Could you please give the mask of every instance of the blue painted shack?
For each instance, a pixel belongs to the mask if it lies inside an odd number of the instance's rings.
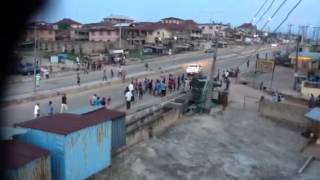
[[[123,112],[107,109],[105,107],[87,106],[83,106],[83,107],[76,109],[70,111],[71,114],[76,114],[88,116],[98,116],[104,119],[113,121],[112,122],[112,139],[111,143],[112,149],[112,153],[116,153],[117,151],[121,151],[122,148],[126,146],[126,123],[125,125],[126,114]]]
[[[73,180],[84,179],[105,168],[111,164],[111,121],[108,119],[100,117],[99,114],[92,114],[91,116],[87,116],[71,114],[56,114],[56,115],[44,117],[15,125],[29,130],[25,134],[18,136],[19,139],[25,142],[41,147],[50,151],[52,158],[52,178],[62,180]]]
[[[48,151],[34,146],[29,144],[27,144],[17,140],[4,140],[0,142],[1,150],[0,170],[5,179],[16,180],[24,179],[27,180],[39,179],[44,180],[51,180],[51,170],[50,155]]]

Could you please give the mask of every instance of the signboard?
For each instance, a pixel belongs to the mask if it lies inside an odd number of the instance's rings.
[[[58,56],[51,56],[50,58],[50,62],[53,63],[58,63],[59,61],[59,60]]]
[[[259,72],[272,72],[274,67],[274,61],[272,60],[258,60],[256,66],[256,70]]]

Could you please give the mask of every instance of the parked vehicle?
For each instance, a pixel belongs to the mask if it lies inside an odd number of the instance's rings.
[[[35,65],[31,63],[24,63],[26,64],[20,63],[17,67],[16,72],[18,73],[16,74],[29,75],[33,75],[34,73],[34,68],[36,72],[36,73],[40,73],[41,71],[38,65]]]
[[[212,48],[208,48],[210,49],[207,49],[203,52],[208,53],[214,53],[215,50]]]
[[[186,72],[188,75],[192,75],[199,74],[202,70],[202,68],[200,64],[189,64],[187,68],[186,67]]]

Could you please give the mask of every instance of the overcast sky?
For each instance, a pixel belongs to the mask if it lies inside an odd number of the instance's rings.
[[[250,22],[257,11],[265,0],[51,0],[48,5],[37,17],[38,20],[44,20],[50,22],[55,22],[63,18],[70,18],[83,23],[99,22],[105,17],[112,14],[117,14],[129,16],[137,21],[157,21],[163,18],[172,16],[184,19],[192,19],[199,23],[207,23],[211,20],[218,22],[231,23],[234,27],[246,22]],[[320,26],[320,14],[319,10],[320,4],[320,0],[303,0],[302,2],[292,14],[286,23],[280,29],[287,32],[288,24],[294,24],[293,32],[296,32],[299,25]],[[268,25],[266,29],[273,30],[281,21],[298,0],[288,0],[272,21]],[[276,0],[269,11],[258,25],[260,28],[267,19],[273,13],[283,0]],[[260,13],[260,15],[264,12],[268,5],[271,4],[272,0],[266,0],[268,1]],[[309,29],[311,34],[311,27]]]

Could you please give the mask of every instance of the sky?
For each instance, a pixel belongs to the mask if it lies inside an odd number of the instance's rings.
[[[41,12],[34,17],[38,20],[44,20],[50,22],[55,22],[63,18],[70,18],[82,23],[87,23],[100,22],[103,18],[113,14],[127,15],[137,21],[158,21],[163,18],[168,17],[176,17],[184,19],[192,19],[199,23],[207,23],[211,21],[229,23],[233,26],[238,26],[246,22],[250,22],[253,17],[265,0],[51,0]],[[292,31],[296,33],[299,25],[307,25],[311,26],[309,30],[312,34],[312,26],[320,26],[319,0],[303,0],[297,8],[279,30],[283,32],[288,31],[288,24],[294,24]],[[290,10],[299,0],[287,0],[287,1],[276,16],[270,22],[265,30],[273,31],[276,26],[282,21]],[[274,4],[266,14],[258,25],[258,28],[262,26],[281,3],[284,0],[275,0]],[[258,16],[262,14],[266,10],[268,5],[271,4],[272,0],[267,0],[266,6],[262,10]]]

